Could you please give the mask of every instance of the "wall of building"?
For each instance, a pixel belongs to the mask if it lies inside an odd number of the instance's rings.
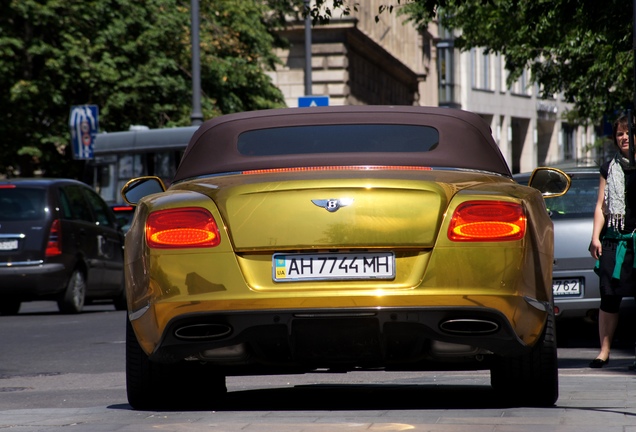
[[[414,72],[420,77],[418,92],[419,99],[414,103],[418,105],[431,106],[438,106],[437,85],[436,52],[434,41],[437,35],[437,26],[433,22],[425,32],[418,31],[412,23],[406,21],[406,17],[398,13],[399,6],[394,9],[391,14],[386,11],[381,14],[376,13],[380,7],[388,5],[386,0],[367,0],[360,4],[357,11],[352,14],[358,21],[358,28],[365,34]]]
[[[596,138],[593,129],[568,125],[562,117],[568,107],[559,97],[548,100],[539,99],[538,90],[525,75],[512,85],[506,83],[507,75],[502,57],[477,50],[461,52],[453,47],[453,34],[445,31],[440,32],[436,22],[431,23],[426,32],[419,31],[396,12],[377,15],[379,6],[386,4],[386,0],[367,0],[350,16],[335,16],[328,25],[319,25],[312,28],[311,68],[312,78],[311,95],[327,95],[331,105],[378,104],[444,106],[477,112],[490,124],[493,135],[513,173],[529,171],[538,166],[555,165],[577,165],[582,161],[593,162],[595,156],[589,149]],[[269,75],[283,93],[289,107],[298,106],[298,98],[305,95],[305,22],[295,22],[280,33],[290,41],[290,48],[277,51],[283,65]]]
[[[335,16],[328,25],[319,25],[312,27],[311,73],[312,77],[311,95],[329,95],[329,105],[377,104],[412,105],[437,105],[437,85],[434,64],[434,52],[433,35],[429,32],[422,33],[395,13],[382,13],[377,23],[374,17],[382,0],[369,0],[350,16]],[[283,64],[269,74],[273,81],[283,92],[288,106],[293,107],[298,105],[298,98],[305,95],[305,22],[295,22],[279,33],[290,42],[290,49],[277,50]]]
[[[513,173],[530,171],[538,166],[576,164],[578,160],[591,160],[592,156],[588,148],[595,138],[593,129],[580,126],[573,127],[564,122],[563,116],[569,106],[559,97],[547,100],[539,98],[539,87],[530,83],[529,77],[525,75],[512,85],[508,85],[507,80],[508,74],[504,67],[503,57],[493,54],[485,54],[482,50],[475,49],[455,54],[455,66],[456,92],[459,96],[455,107],[478,113],[490,123],[493,135]]]

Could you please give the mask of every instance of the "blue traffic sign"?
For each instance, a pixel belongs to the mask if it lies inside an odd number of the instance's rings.
[[[93,145],[99,129],[98,116],[98,105],[82,105],[80,106],[72,106],[70,112],[69,125],[71,133],[71,140],[73,148],[74,159],[93,159]]]
[[[302,96],[298,98],[298,107],[306,107],[325,106],[329,106],[329,96]]]

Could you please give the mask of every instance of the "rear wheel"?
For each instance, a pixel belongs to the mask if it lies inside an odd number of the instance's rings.
[[[80,313],[84,307],[86,294],[86,280],[81,270],[75,269],[68,281],[66,289],[61,298],[57,302],[60,312],[70,314]]]
[[[126,317],[126,378],[127,396],[129,403],[133,409],[144,410],[169,409],[208,409],[215,399],[221,398],[226,392],[225,376],[218,373],[210,366],[198,363],[181,361],[173,364],[163,364],[152,362],[141,348],[130,322]]]
[[[491,369],[491,384],[493,388],[504,400],[513,404],[540,407],[552,407],[558,398],[558,374],[557,349],[554,314],[549,313],[542,336],[535,346],[527,354],[516,357],[498,357]]]
[[[12,300],[2,300],[2,302],[0,302],[0,315],[14,315],[18,314],[19,311],[21,306],[21,302],[20,301]]]

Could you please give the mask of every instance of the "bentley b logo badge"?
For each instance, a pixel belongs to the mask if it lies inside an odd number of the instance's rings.
[[[345,198],[343,199],[319,199],[311,200],[313,204],[317,206],[325,209],[330,212],[334,212],[338,210],[342,207],[348,206],[348,205],[352,204],[354,200],[350,198]]]

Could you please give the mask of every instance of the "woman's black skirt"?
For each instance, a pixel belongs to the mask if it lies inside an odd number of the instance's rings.
[[[626,297],[633,297],[636,293],[636,270],[634,267],[634,245],[631,239],[626,241],[626,251],[620,274],[620,279],[616,279],[612,277],[614,271],[616,260],[616,251],[619,241],[615,239],[604,239],[602,243],[602,254],[600,258],[598,272],[599,276],[600,290],[602,295],[614,295]]]

